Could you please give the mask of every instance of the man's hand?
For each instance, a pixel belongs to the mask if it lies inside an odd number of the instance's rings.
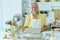
[[[46,31],[48,28],[46,24],[45,27],[44,25],[41,29],[41,32]]]
[[[22,28],[24,29],[21,31],[24,31],[26,27],[27,28],[29,27],[26,26]]]

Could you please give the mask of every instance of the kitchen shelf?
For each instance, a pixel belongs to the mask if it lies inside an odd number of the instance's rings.
[[[36,2],[60,2],[60,0],[36,0]]]

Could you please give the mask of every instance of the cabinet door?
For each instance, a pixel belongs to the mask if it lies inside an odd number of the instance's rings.
[[[54,16],[56,20],[60,20],[60,9],[55,9],[54,12]]]

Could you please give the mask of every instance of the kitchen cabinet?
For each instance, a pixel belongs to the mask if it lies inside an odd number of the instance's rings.
[[[56,9],[55,8],[54,13],[55,20],[60,20],[60,9]]]

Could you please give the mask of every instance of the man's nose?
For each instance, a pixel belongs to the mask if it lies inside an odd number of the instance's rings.
[[[33,8],[33,10],[36,10],[36,8]]]

